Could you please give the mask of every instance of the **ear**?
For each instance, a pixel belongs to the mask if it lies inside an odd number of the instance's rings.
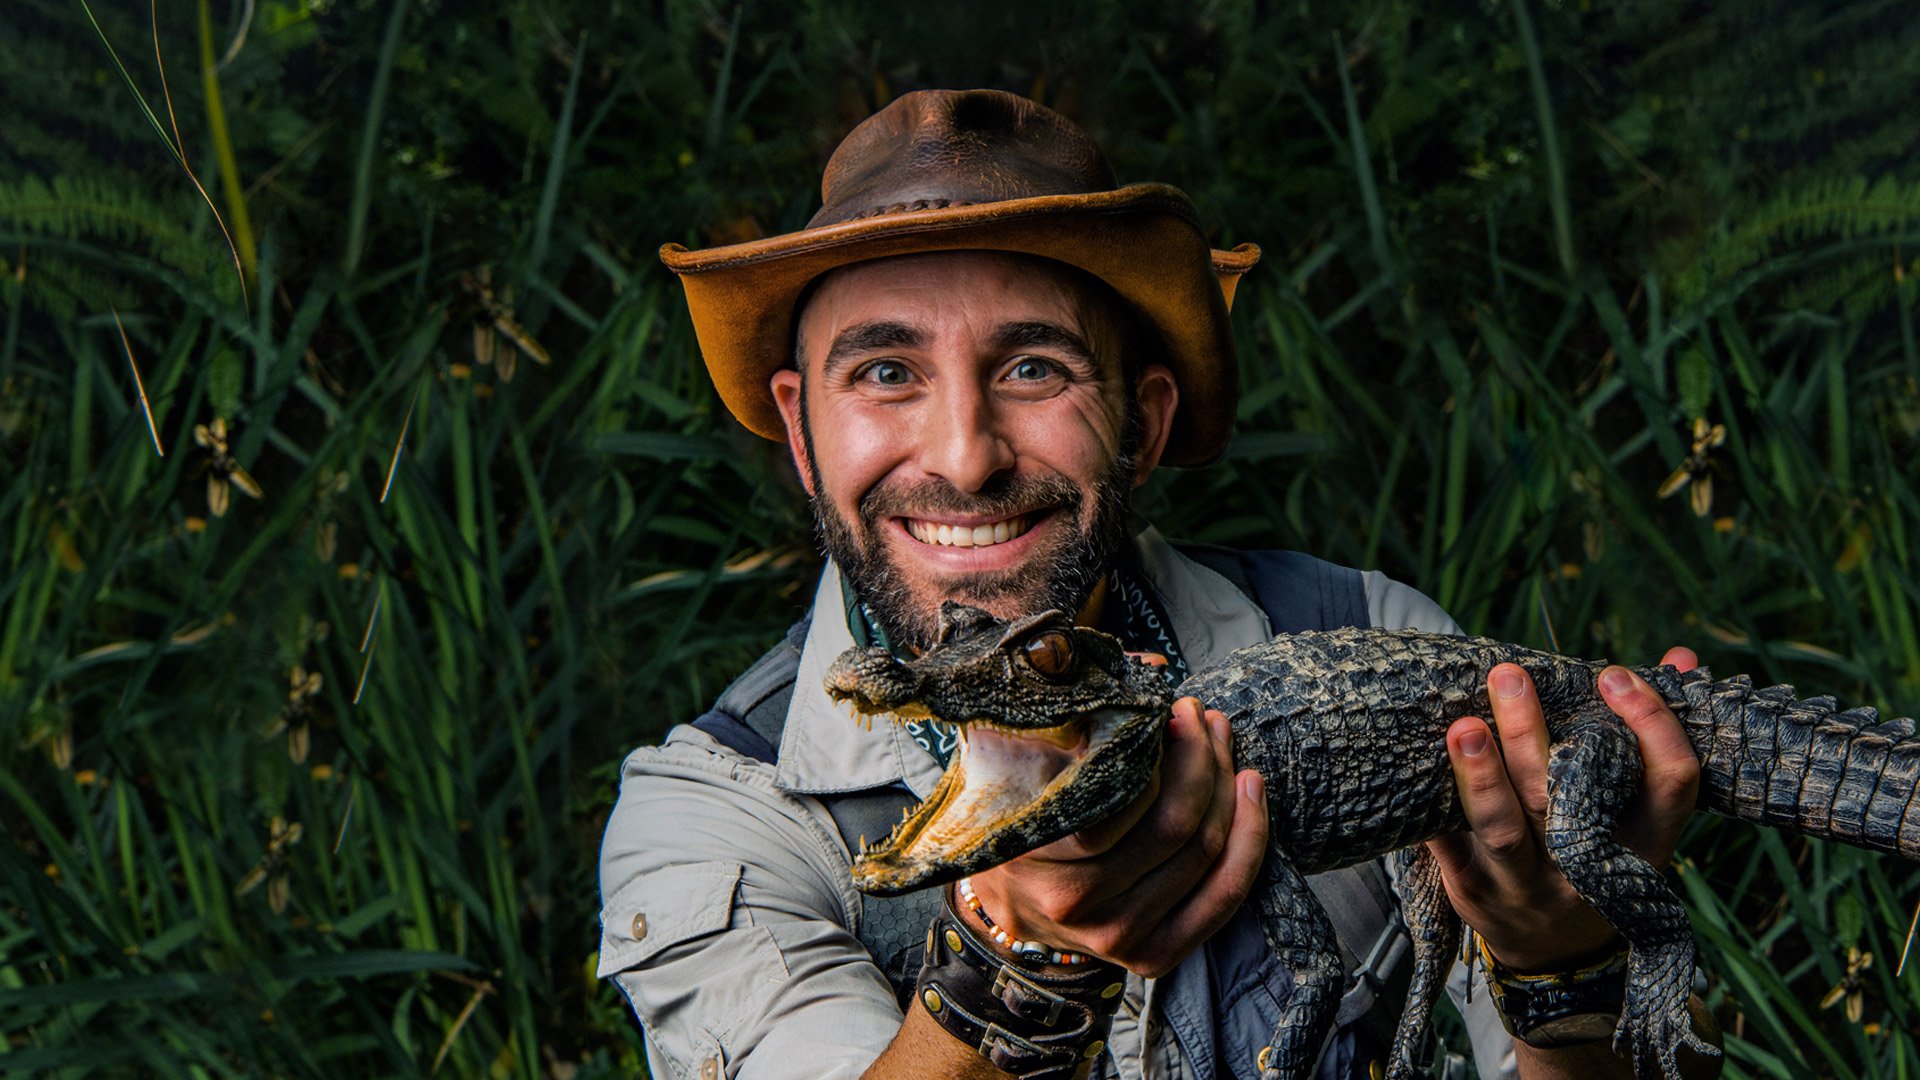
[[[1141,411],[1142,428],[1140,445],[1136,458],[1134,485],[1139,487],[1159,464],[1170,435],[1172,422],[1179,403],[1178,385],[1170,369],[1162,364],[1150,364],[1143,369],[1137,379],[1134,389]]]
[[[801,414],[802,402],[801,386],[802,374],[795,369],[781,369],[772,375],[769,382],[770,389],[782,417],[788,443],[801,483],[809,496],[815,496],[812,483],[812,470],[808,461]]]

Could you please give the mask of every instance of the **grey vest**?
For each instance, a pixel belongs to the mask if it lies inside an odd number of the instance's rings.
[[[1291,973],[1274,957],[1249,907],[1205,944],[1206,965],[1183,964],[1161,982],[1158,998],[1164,1018],[1199,1076],[1258,1077],[1255,1056],[1271,1037],[1292,984]],[[1337,929],[1344,962],[1356,978],[1341,1003],[1317,1076],[1327,1080],[1368,1076],[1368,1062],[1384,1060],[1411,975],[1411,946],[1379,862],[1309,877],[1308,881]],[[1264,610],[1276,634],[1368,624],[1366,598],[1360,572],[1292,551],[1240,551],[1200,545],[1179,545],[1180,552],[1226,578]],[[692,723],[743,756],[775,763],[809,622],[805,618],[722,693],[713,708]],[[862,897],[856,932],[906,1007],[921,965],[926,929],[940,900],[940,890],[931,889],[895,898]],[[862,838],[883,837],[917,799],[902,783],[857,792],[820,796],[849,851],[857,851]]]

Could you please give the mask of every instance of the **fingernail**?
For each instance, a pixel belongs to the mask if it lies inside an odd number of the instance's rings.
[[[1477,757],[1486,750],[1488,743],[1488,736],[1484,730],[1472,730],[1462,735],[1459,740],[1460,748],[1465,755],[1471,757]]]
[[[1258,803],[1259,799],[1260,775],[1252,770],[1246,770],[1240,774],[1237,780],[1237,787],[1240,798],[1250,803]]]
[[[1509,667],[1495,668],[1492,679],[1496,695],[1502,699],[1511,699],[1519,696],[1524,692],[1525,681],[1516,669]]]
[[[1622,695],[1632,691],[1635,686],[1635,678],[1626,668],[1615,666],[1605,669],[1600,678],[1603,690],[1612,695]]]

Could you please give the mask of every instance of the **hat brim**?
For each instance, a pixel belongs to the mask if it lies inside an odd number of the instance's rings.
[[[836,267],[892,256],[946,250],[998,250],[1042,256],[1077,267],[1104,281],[1160,332],[1181,399],[1162,461],[1170,465],[1198,465],[1217,459],[1231,437],[1239,374],[1227,312],[1239,277],[1259,261],[1259,247],[1247,243],[1228,251],[1212,250],[1205,241],[1191,203],[1178,189],[1162,184],[1136,184],[1107,192],[1036,197],[981,204],[891,213],[697,252],[671,242],[660,249],[662,262],[681,278],[702,354],[724,403],[749,430],[770,439],[784,439],[785,429],[768,384],[773,372],[791,366],[794,307],[809,282]]]

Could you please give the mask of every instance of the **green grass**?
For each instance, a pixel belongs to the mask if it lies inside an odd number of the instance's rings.
[[[658,12],[513,1],[321,11],[263,4],[218,80],[232,144],[217,154],[188,61],[202,41],[197,17],[161,13],[186,156],[211,192],[229,154],[250,208],[259,261],[243,304],[220,231],[127,88],[159,103],[144,7],[95,4],[102,31],[129,64],[124,84],[77,6],[30,0],[0,18],[0,163],[0,288],[0,1071],[69,1075],[627,1075],[639,1065],[639,1035],[622,999],[590,977],[597,940],[595,855],[622,753],[694,714],[800,612],[818,557],[782,450],[731,425],[707,384],[678,292],[651,249],[800,226],[824,152],[852,120],[903,88],[986,82],[1040,94],[1094,128],[1127,178],[1170,179],[1194,194],[1222,245],[1252,238],[1268,249],[1237,303],[1244,390],[1237,439],[1221,466],[1154,480],[1139,506],[1170,533],[1223,543],[1299,547],[1416,582],[1478,633],[1643,663],[1684,642],[1713,666],[1911,715],[1920,710],[1919,354],[1913,330],[1920,224],[1903,102],[1913,55],[1888,60],[1874,4],[1675,16],[1663,6],[1429,8],[1400,2],[1260,17],[1239,2],[1178,16],[1122,4],[1035,29],[1031,12],[988,5],[964,33],[926,15],[669,4]],[[1893,976],[1920,876],[1896,861],[1705,818],[1690,826],[1677,879],[1703,944],[1733,1076],[1911,1077],[1920,1072],[1920,966]],[[212,517],[196,427],[218,418],[263,494]],[[1656,496],[1703,416],[1728,428],[1711,457],[1712,512]],[[1860,1024],[1818,1003],[1845,974],[1849,947],[1870,951]],[[545,366],[501,335],[465,278],[485,271],[501,307],[552,356]],[[281,724],[294,667],[321,674],[300,745]],[[119,312],[165,454],[157,456],[113,313]],[[241,25],[214,7],[215,57]]]

